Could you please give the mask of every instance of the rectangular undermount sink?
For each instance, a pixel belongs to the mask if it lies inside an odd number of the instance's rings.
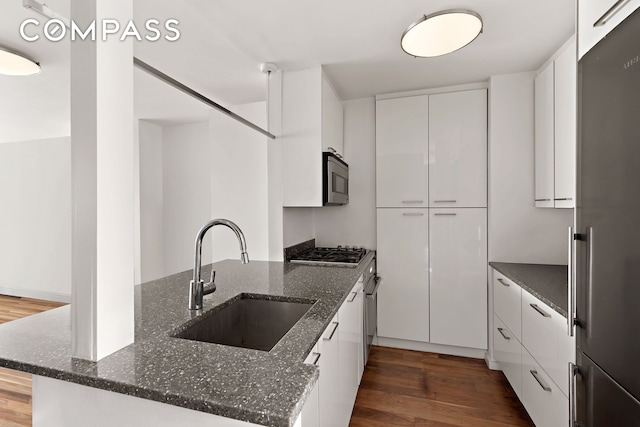
[[[210,313],[205,313],[200,320],[172,336],[178,338],[265,351],[270,351],[283,336],[304,316],[314,303],[314,301],[293,299],[265,299],[274,297],[242,294],[237,297],[223,304],[221,309],[213,309]]]

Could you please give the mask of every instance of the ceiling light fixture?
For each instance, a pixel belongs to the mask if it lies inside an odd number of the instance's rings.
[[[0,74],[4,75],[19,76],[36,74],[40,72],[40,64],[22,55],[0,47]]]
[[[473,11],[461,9],[453,9],[437,12],[429,15],[425,15],[407,28],[401,38],[401,47],[407,53],[415,57],[432,57],[444,55],[458,50],[472,42],[483,31],[483,23],[480,15]]]

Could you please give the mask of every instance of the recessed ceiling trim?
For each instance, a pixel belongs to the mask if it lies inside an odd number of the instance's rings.
[[[466,9],[449,9],[425,15],[411,24],[402,34],[400,44],[403,51],[408,54],[415,57],[436,57],[457,51],[474,41],[483,30],[483,22],[481,17],[477,12]],[[430,23],[436,26],[433,31],[447,31],[450,33],[441,33],[429,32],[426,25]],[[427,44],[431,41],[441,44],[439,46]],[[455,18],[460,22],[454,23],[450,18]],[[427,40],[415,38],[426,36]],[[448,23],[444,20],[449,16]],[[437,33],[438,39],[434,37]]]

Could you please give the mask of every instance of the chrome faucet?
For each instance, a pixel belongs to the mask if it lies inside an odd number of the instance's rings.
[[[201,257],[202,241],[207,231],[211,228],[217,225],[223,225],[229,227],[236,235],[240,243],[241,259],[242,264],[248,264],[249,258],[246,249],[246,242],[243,234],[239,227],[231,221],[224,219],[214,219],[203,226],[197,234],[195,241],[195,261],[193,278],[190,282],[189,291],[189,303],[188,308],[191,310],[197,310],[202,309],[203,303],[203,296],[214,292],[216,288],[215,283],[215,272],[213,269],[211,272],[210,282],[205,284],[201,277]]]

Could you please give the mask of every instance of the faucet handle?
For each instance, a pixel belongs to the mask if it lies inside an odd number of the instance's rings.
[[[216,290],[215,279],[216,272],[212,269],[210,277],[210,282],[204,284],[203,287],[203,295],[207,295],[212,293]]]
[[[211,271],[210,278],[210,282],[207,284],[214,284],[215,282],[216,271],[212,269]]]

